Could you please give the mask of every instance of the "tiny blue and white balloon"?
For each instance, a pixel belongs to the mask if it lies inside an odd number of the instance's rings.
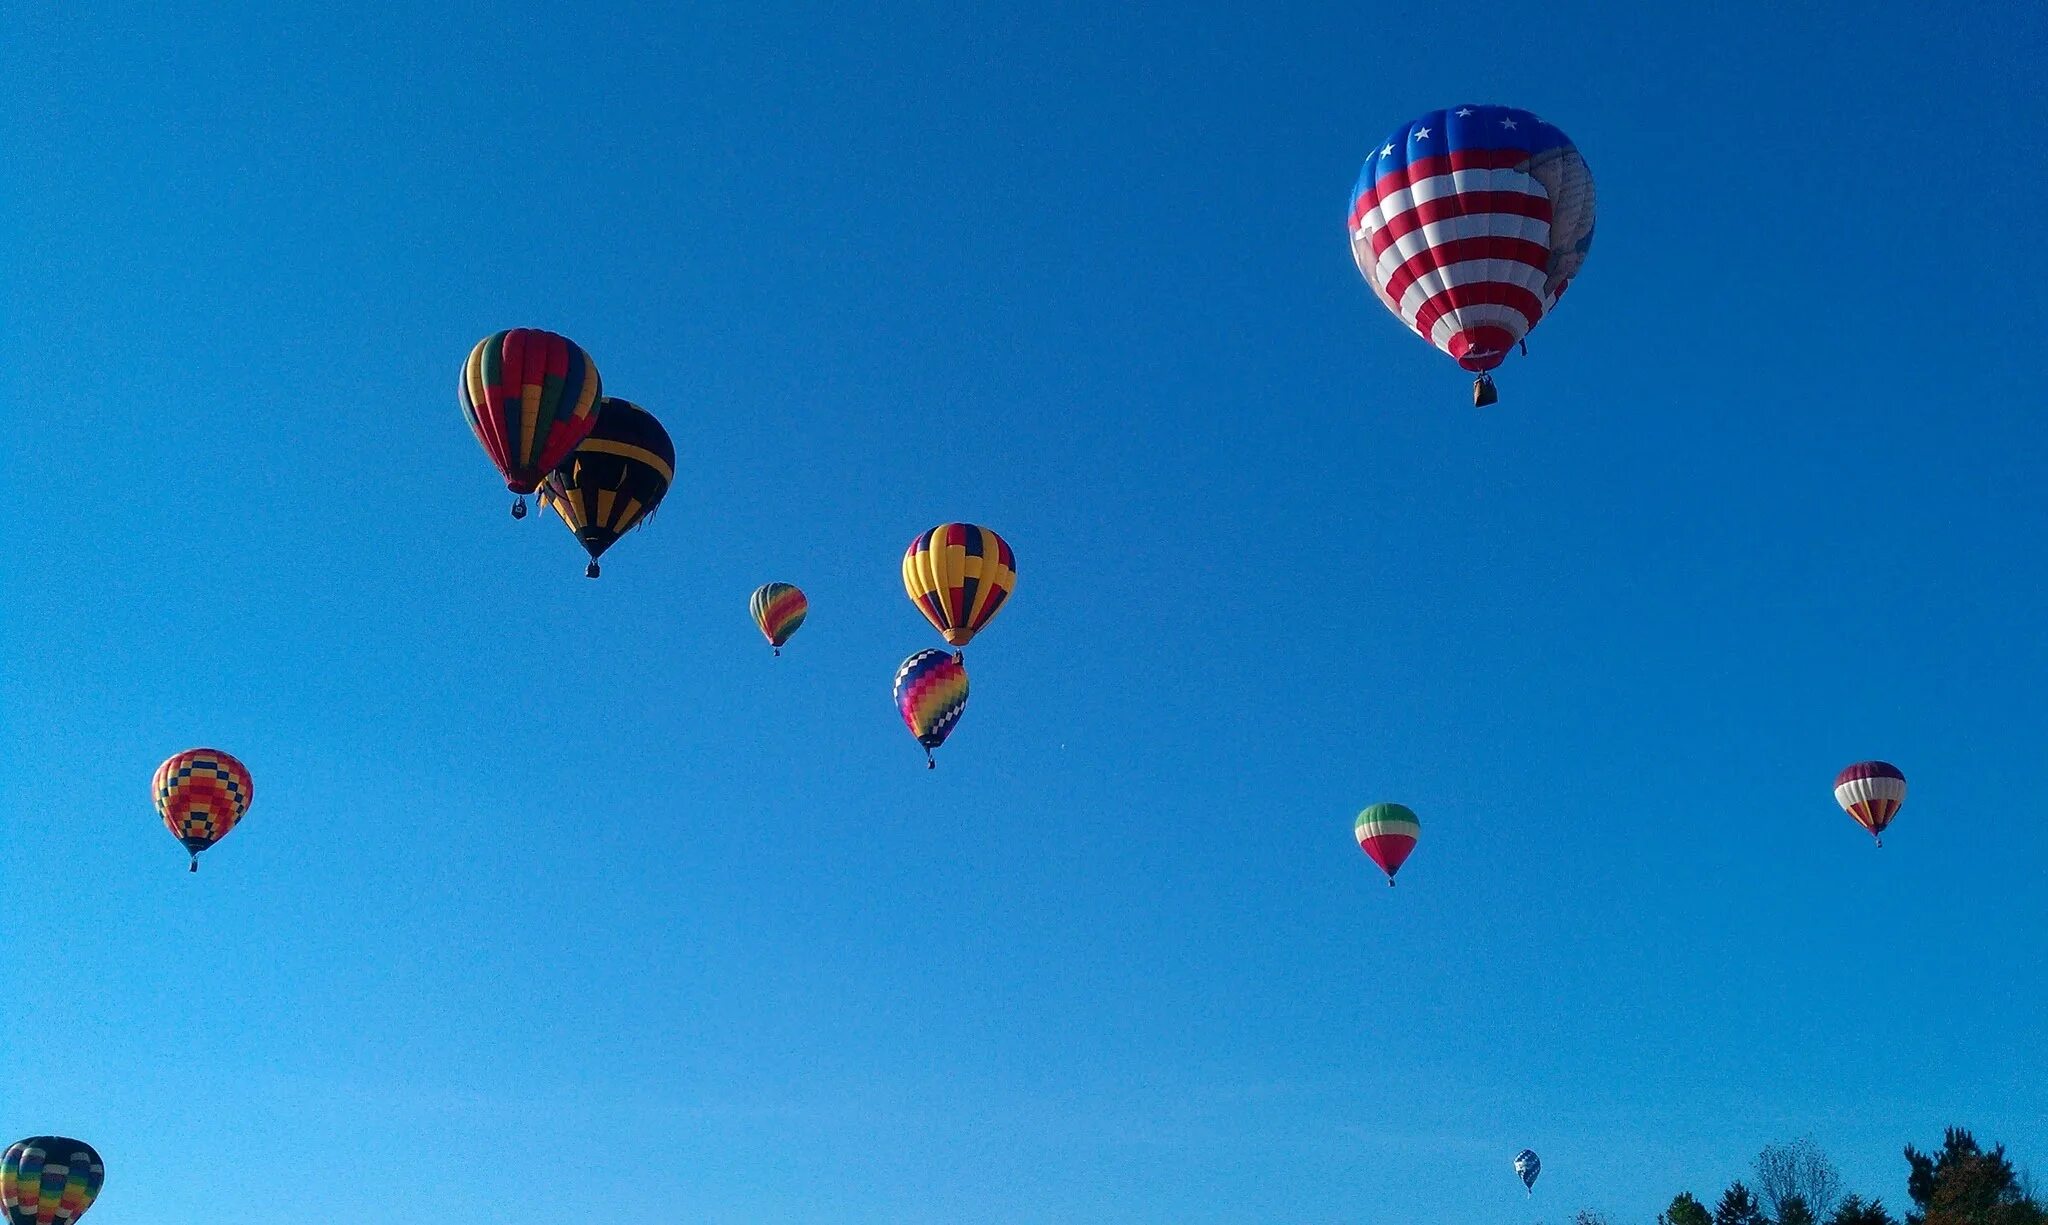
[[[1540,1172],[1541,1164],[1539,1157],[1534,1151],[1526,1148],[1517,1154],[1513,1160],[1513,1167],[1529,1194],[1533,1195],[1533,1186]]]

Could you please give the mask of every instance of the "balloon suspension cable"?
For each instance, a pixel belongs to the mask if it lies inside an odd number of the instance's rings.
[[[527,510],[523,494],[516,497],[511,510],[511,517],[516,520],[523,520],[527,514]]]
[[[1473,402],[1475,408],[1482,408],[1495,404],[1499,398],[1491,375],[1482,373],[1475,380],[1473,387]]]
[[[588,578],[595,579],[600,577],[600,570],[599,563],[593,560],[586,566],[585,575]]]

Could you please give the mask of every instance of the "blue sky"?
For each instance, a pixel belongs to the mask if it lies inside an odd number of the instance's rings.
[[[2027,235],[2048,178],[2037,71],[2048,19],[2029,6],[1796,15],[1778,7],[1462,6],[1455,15],[1302,4],[1127,14],[1092,7],[370,5],[282,18],[265,5],[16,6],[0,46],[7,293],[0,342],[18,480],[6,529],[0,823],[10,849],[0,1132],[83,1135],[110,1166],[93,1225],[343,1221],[407,1211],[454,1225],[523,1219],[778,1222],[1554,1222],[1585,1205],[1644,1222],[1678,1189],[1714,1194],[1764,1142],[1811,1133],[1860,1192],[1903,1200],[1902,1146],[1964,1121],[2048,1169],[2048,834],[2040,815],[2047,438],[2034,366],[2048,257]],[[1466,100],[1527,106],[1567,129],[1599,178],[1600,232],[1584,277],[1475,414],[1464,374],[1388,318],[1350,266],[1344,199],[1366,150],[1409,115]],[[657,521],[612,551],[598,583],[555,520],[519,523],[453,402],[458,364],[480,335],[523,324],[569,333],[676,437],[680,476]],[[888,702],[895,663],[934,640],[899,588],[903,543],[945,518],[995,526],[1019,553],[1017,597],[968,654],[974,697],[931,773]],[[239,753],[258,785],[249,819],[191,876],[145,795],[158,760],[198,743]],[[1832,805],[1833,772],[1870,755],[1899,762],[1913,793],[1881,852]],[[1423,843],[1392,892],[1350,842],[1351,815],[1380,798],[1418,810]],[[807,589],[812,618],[779,661],[746,620],[747,592],[773,578]],[[1524,1144],[1546,1160],[1533,1203],[1507,1167]]]

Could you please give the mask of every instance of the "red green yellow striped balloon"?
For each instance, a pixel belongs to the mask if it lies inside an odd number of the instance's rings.
[[[1391,888],[1395,876],[1414,848],[1419,836],[1419,822],[1414,812],[1403,805],[1391,803],[1375,803],[1358,813],[1354,833],[1361,848],[1386,874]]]
[[[78,1220],[94,1202],[104,1181],[104,1167],[98,1153],[88,1143],[64,1137],[40,1136],[15,1142],[0,1157],[0,1207],[5,1213],[5,1225],[58,1225]]]
[[[535,492],[540,482],[587,437],[596,423],[601,391],[599,372],[585,350],[566,338],[544,330],[523,328],[499,332],[478,342],[466,360],[458,389],[460,407],[472,431],[513,492],[522,495]],[[514,517],[524,517],[523,497],[515,504]]]
[[[804,593],[794,585],[780,582],[769,582],[757,588],[750,598],[750,612],[757,626],[779,657],[780,649],[803,623],[807,615],[808,604]]]
[[[191,854],[191,870],[197,872],[197,855],[227,835],[245,814],[253,798],[253,780],[247,768],[232,755],[211,748],[196,748],[173,755],[158,767],[152,783],[155,806],[165,825]]]

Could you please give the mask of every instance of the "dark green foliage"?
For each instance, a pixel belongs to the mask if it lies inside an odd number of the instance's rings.
[[[1713,1218],[1704,1205],[1689,1192],[1682,1192],[1673,1200],[1668,1208],[1658,1217],[1658,1225],[1712,1225]]]
[[[1859,1196],[1851,1194],[1839,1205],[1830,1220],[1828,1225],[1898,1225],[1879,1200],[1863,1201]]]
[[[1776,1219],[1776,1225],[1818,1225],[1818,1218],[1807,1205],[1803,1197],[1795,1193],[1781,1200]]]
[[[2027,1197],[2001,1144],[1985,1152],[1968,1130],[1952,1127],[1946,1130],[1942,1147],[1937,1153],[1924,1153],[1908,1145],[1904,1152],[1909,1165],[1908,1193],[1916,1208],[1906,1216],[1907,1225],[2048,1225],[2048,1213]]]
[[[1745,1185],[1738,1180],[1729,1187],[1716,1207],[1712,1220],[1714,1225],[1770,1225],[1759,1204]]]

